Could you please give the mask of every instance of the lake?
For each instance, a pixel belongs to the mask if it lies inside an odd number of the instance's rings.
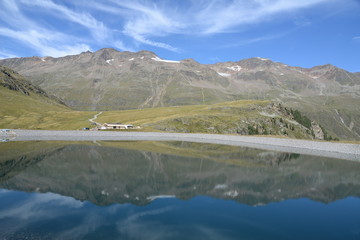
[[[355,161],[224,145],[183,142],[130,141],[73,142],[50,141],[0,142],[0,239],[273,239],[360,239],[360,161]]]

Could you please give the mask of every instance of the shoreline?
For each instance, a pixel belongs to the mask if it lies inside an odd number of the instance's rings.
[[[242,147],[247,147],[268,150],[294,153],[344,159],[349,160],[360,161],[360,144],[343,143],[325,142],[309,140],[292,139],[254,136],[241,136],[212,134],[190,133],[173,133],[151,132],[130,132],[108,131],[90,131],[68,130],[17,130],[12,129],[11,131],[15,132],[16,136],[8,136],[9,141],[177,141],[194,142],[216,144],[230,145]],[[6,136],[0,136],[3,138]]]

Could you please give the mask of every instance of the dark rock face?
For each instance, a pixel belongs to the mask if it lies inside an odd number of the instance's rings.
[[[16,72],[11,69],[6,67],[0,66],[0,84],[4,87],[8,88],[8,89],[21,92],[26,95],[30,95],[30,93],[38,94],[42,95],[47,96],[46,92],[39,87],[38,87],[34,85],[28,81],[22,76]]]
[[[49,98],[59,103],[64,104],[61,100],[54,96],[49,95],[41,88],[33,84],[27,80],[21,75],[11,69],[6,67],[0,66],[0,85],[11,90],[17,91],[22,93],[26,95],[34,94]]]

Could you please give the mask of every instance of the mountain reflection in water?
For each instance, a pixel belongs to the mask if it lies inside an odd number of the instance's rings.
[[[296,239],[284,237],[261,224],[273,224],[277,221],[282,224],[288,216],[283,212],[285,208],[291,212],[301,214],[301,207],[297,209],[299,202],[321,211],[324,205],[318,202],[330,203],[343,198],[352,209],[343,210],[343,214],[352,213],[355,209],[359,210],[360,184],[360,162],[310,156],[220,145],[178,142],[104,142],[88,143],[42,142],[11,142],[0,145],[0,188],[8,190],[0,190],[0,222],[2,226],[0,230],[8,229],[8,235],[0,235],[4,238],[13,238],[22,234],[29,235],[13,225],[17,215],[27,229],[33,229],[32,234],[46,238],[73,239],[67,230],[74,221],[80,221],[89,228],[85,232],[93,235],[80,234],[77,238],[92,239],[113,239],[116,234],[111,231],[126,233],[125,238],[140,239],[144,236],[137,229],[145,227],[143,234],[148,231],[153,237],[148,238],[158,239],[151,224],[144,226],[136,225],[138,219],[151,219],[161,214],[171,226],[172,231],[189,231],[190,222],[181,230],[173,228],[182,219],[173,219],[167,212],[176,212],[182,209],[181,214],[188,213],[192,220],[186,219],[182,220],[206,225],[198,227],[192,238],[209,236],[216,237],[218,233],[220,238],[226,236],[230,239],[239,237],[239,231],[227,235],[222,233],[227,227],[240,229],[244,237],[252,236],[251,231],[261,228],[254,239]],[[273,217],[267,216],[259,223],[255,216],[264,215],[250,206],[267,205],[267,209],[280,207],[273,202],[283,202],[287,207],[276,210],[279,215]],[[124,214],[128,219],[117,219],[116,230],[103,226],[101,232],[97,226],[101,221],[108,222],[118,214]],[[331,235],[353,239],[360,236],[359,221],[350,234]],[[222,211],[224,223],[206,218]],[[191,239],[185,235],[170,235],[157,236],[163,238],[176,236]],[[354,224],[354,216],[348,218],[348,224]],[[53,229],[46,236],[43,229]],[[97,212],[93,217],[84,213],[89,212]],[[222,229],[219,233],[210,229]],[[194,216],[190,212],[197,212],[198,216]],[[98,229],[99,236],[92,231]],[[235,212],[244,216],[231,215]],[[65,214],[70,208],[72,213]],[[285,199],[297,199],[289,202]],[[59,223],[65,225],[55,227]]]

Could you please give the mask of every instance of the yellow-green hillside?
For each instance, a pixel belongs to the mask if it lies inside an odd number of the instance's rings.
[[[179,132],[202,133],[236,134],[249,135],[257,134],[266,135],[282,135],[297,138],[314,138],[313,128],[304,126],[295,121],[294,116],[289,110],[282,106],[268,101],[252,100],[242,100],[240,101],[228,102],[209,105],[196,105],[140,109],[136,110],[112,111],[107,111],[98,116],[97,122],[102,123],[117,123],[132,124],[136,126],[141,126],[140,131],[156,131]],[[0,86],[0,100],[3,104],[0,110],[0,128],[46,129],[61,130],[74,130],[92,126],[88,120],[94,116],[97,112],[75,111],[64,106],[45,96],[34,94],[27,95],[17,91],[13,91]]]
[[[263,106],[269,104],[269,101],[251,100],[242,100],[240,101],[228,102],[210,105],[201,105],[179,106],[170,107],[150,108],[134,110],[112,111],[103,112],[98,118],[98,122],[107,123],[120,122],[125,124],[144,125],[149,125],[163,122],[172,119],[191,117],[191,118],[200,116],[204,118],[211,116],[228,117],[229,120],[236,115],[240,116],[241,109],[246,110],[242,112],[241,117],[260,115],[256,112],[248,111],[249,106]],[[230,110],[237,110],[235,112]]]
[[[134,110],[114,111],[107,111],[98,116],[97,122],[102,123],[117,123],[132,124],[136,126],[141,126],[140,131],[161,131],[174,132],[231,134],[251,135],[255,134],[264,135],[280,135],[298,138],[314,138],[314,127],[305,125],[295,118],[292,110],[286,108],[278,104],[275,104],[268,101],[252,100],[242,100],[209,105],[198,105],[152,108]],[[0,109],[0,128],[44,129],[63,130],[72,130],[81,129],[85,127],[91,127],[89,120],[98,112],[74,111],[46,96],[32,93],[27,95],[19,91],[10,90],[4,87],[0,87],[0,99],[2,106]]]
[[[48,98],[40,95],[34,94],[26,95],[21,92],[10,90],[4,87],[0,87],[0,101],[1,105],[0,110],[0,128],[11,128],[34,129],[77,129],[91,125],[87,120],[95,114],[92,112],[86,112],[74,111],[65,106],[55,102]]]
[[[176,132],[199,133],[240,134],[245,135],[261,134],[262,135],[283,135],[298,138],[313,138],[313,131],[311,127],[306,127],[295,120],[291,110],[284,107],[278,104],[271,103],[270,101],[250,100],[235,101],[209,105],[198,105],[156,108],[135,110],[111,111],[104,112],[98,117],[97,121],[101,123],[115,123],[132,124],[136,126],[140,126],[142,130]]]

